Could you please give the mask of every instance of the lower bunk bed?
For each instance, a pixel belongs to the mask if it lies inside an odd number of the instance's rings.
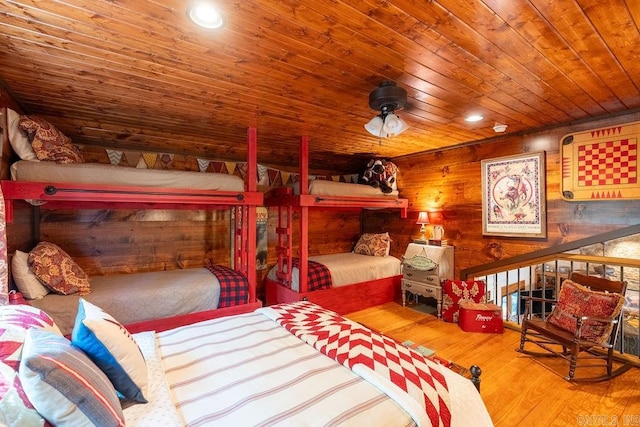
[[[300,291],[298,259],[292,259],[293,268],[290,280],[278,280],[278,266],[273,267],[265,280],[265,298],[268,305],[278,303],[300,301],[310,301],[341,314],[357,311],[369,307],[396,300],[400,297],[401,279],[401,261],[393,256],[373,256],[354,253],[350,253],[310,256],[307,263],[307,290]]]
[[[14,329],[12,339],[19,348],[11,355],[2,354],[5,377],[13,377],[5,396],[23,391],[19,410],[23,420],[45,418],[52,424],[87,422],[103,426],[300,425],[445,426],[492,426],[491,418],[478,392],[471,381],[389,338],[308,301],[262,308],[243,314],[201,321],[159,332],[147,331],[129,335],[113,317],[88,303],[77,320],[71,342],[59,335],[56,324],[43,312],[30,306],[0,306],[0,319],[15,319],[7,324]],[[91,349],[85,350],[81,330],[89,326],[96,330],[113,326],[111,334],[94,336],[130,374],[138,400],[129,399],[123,410],[110,376],[93,361]],[[43,379],[38,375],[60,361],[68,362],[67,369],[59,374],[68,382],[85,381],[71,392],[60,392],[61,385],[52,378]],[[82,362],[82,373],[75,372],[67,354]],[[123,357],[139,355],[137,365]],[[117,348],[129,348],[125,355],[118,355]]]
[[[51,316],[64,335],[70,335],[76,319],[79,301],[83,299],[104,308],[126,324],[136,324],[154,321],[153,327],[161,326],[153,319],[177,319],[195,313],[210,312],[208,316],[224,316],[261,307],[261,302],[250,297],[256,292],[244,273],[222,265],[211,265],[203,267],[147,272],[131,273],[89,277],[75,261],[60,247],[50,242],[40,242],[30,253],[16,251],[10,258],[12,285],[18,293],[9,297],[26,299],[28,304],[43,310]]]
[[[219,316],[233,314],[232,307],[248,304],[248,283],[246,277],[225,267],[219,266],[103,276],[95,276],[91,278],[91,293],[82,297],[78,294],[64,295],[50,293],[40,299],[29,300],[30,304],[48,313],[59,327],[64,335],[70,335],[74,325],[79,299],[83,298],[103,308],[123,323],[130,324],[142,323],[160,318],[170,318],[198,312],[220,310]],[[260,306],[259,302],[251,307],[256,308]]]

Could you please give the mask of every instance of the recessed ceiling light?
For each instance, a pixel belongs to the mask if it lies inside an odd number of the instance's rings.
[[[470,122],[475,122],[479,121],[483,119],[483,116],[479,114],[474,114],[465,118],[465,121]]]
[[[222,16],[220,12],[212,3],[204,2],[199,2],[194,4],[188,9],[187,14],[192,21],[203,28],[214,29],[221,27],[223,24]]]

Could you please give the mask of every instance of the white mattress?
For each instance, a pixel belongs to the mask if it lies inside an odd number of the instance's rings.
[[[383,193],[379,188],[375,188],[369,185],[353,183],[338,182],[326,180],[311,180],[309,183],[309,194],[315,195],[336,196],[365,197],[386,197],[394,199],[398,197],[398,191],[396,190],[387,194]],[[299,183],[293,184],[294,194],[299,194]]]
[[[311,256],[308,260],[318,262],[328,267],[331,273],[333,286],[337,287],[389,277],[395,276],[401,274],[401,261],[393,256],[379,257],[350,253]],[[299,271],[295,267],[292,272],[292,284],[291,288],[296,291],[299,291]],[[268,278],[277,282],[276,271],[276,266],[269,271]]]
[[[11,176],[13,180],[19,181],[85,184],[102,184],[118,186],[138,186],[195,189],[200,190],[229,191],[244,192],[244,181],[239,177],[234,175],[215,173],[205,173],[189,171],[165,170],[135,168],[95,163],[69,164],[59,164],[48,161],[31,161],[21,160],[11,165]]]
[[[318,352],[270,319],[259,308],[258,312],[210,320],[156,334],[159,356],[150,354],[156,347],[150,344],[148,334],[138,339],[149,365],[148,403],[124,409],[128,427],[155,426],[160,419],[163,425],[176,425],[176,414],[171,413],[172,408],[166,408],[167,392],[171,396],[181,425],[280,425],[313,426],[333,425],[348,426],[412,426],[414,422],[401,407],[379,389],[332,359]],[[470,381],[451,371],[443,369],[449,391],[451,406],[451,426],[491,426],[492,422],[479,394]],[[158,357],[164,369],[164,376],[157,368]]]
[[[90,278],[91,293],[81,297],[100,307],[123,324],[128,324],[173,316],[214,309],[218,306],[220,294],[220,284],[215,275],[205,268],[189,268],[163,271],[112,275],[106,276],[94,276]],[[63,333],[67,335],[71,333],[74,324],[80,297],[76,294],[68,295],[60,295],[51,293],[38,300],[30,300],[30,304],[41,309],[50,315]]]

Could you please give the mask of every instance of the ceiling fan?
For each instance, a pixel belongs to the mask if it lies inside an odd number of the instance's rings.
[[[377,88],[370,92],[369,97],[369,107],[380,112],[364,126],[369,133],[380,138],[386,138],[396,136],[405,131],[409,126],[399,117],[394,112],[404,108],[407,104],[407,93],[405,89],[397,86],[395,82],[391,81],[383,81]]]

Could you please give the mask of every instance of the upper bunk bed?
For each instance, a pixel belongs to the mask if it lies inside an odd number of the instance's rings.
[[[340,208],[359,209],[390,209],[399,210],[401,217],[406,218],[408,203],[407,199],[399,198],[397,191],[386,195],[378,189],[366,185],[316,180],[309,182],[309,142],[306,136],[301,138],[299,156],[299,189],[284,187],[273,190],[265,199],[265,205],[278,208],[278,224],[276,228],[278,239],[276,250],[278,262],[265,281],[266,300],[268,304],[306,300],[311,301],[342,314],[394,300],[400,289],[400,261],[390,266],[393,257],[388,256],[388,247],[384,257],[362,256],[353,253],[324,255],[310,258],[308,233],[309,209],[336,209]],[[317,262],[326,265],[331,273],[333,284],[329,289],[314,289],[309,279],[310,269],[318,267]],[[297,225],[299,229],[298,256],[294,257],[293,229],[295,220],[294,211],[298,213]],[[350,278],[342,274],[362,270],[365,276]],[[365,273],[376,271],[373,277]]]
[[[3,178],[8,175],[6,168],[11,159],[21,158],[10,165],[11,180],[4,179],[0,182],[5,206],[5,221],[10,224],[13,220],[14,202],[24,200],[43,209],[231,209],[233,246],[230,265],[245,276],[248,283],[248,310],[261,305],[256,296],[256,207],[263,205],[263,194],[257,190],[257,130],[249,127],[247,135],[247,167],[245,180],[237,176],[219,173],[133,168],[96,163],[63,163],[41,160],[35,155],[31,142],[17,126],[21,115],[8,108],[0,108],[0,125],[2,133]],[[36,123],[45,134],[48,130],[43,123]],[[48,158],[55,158],[61,153],[53,152]]]

